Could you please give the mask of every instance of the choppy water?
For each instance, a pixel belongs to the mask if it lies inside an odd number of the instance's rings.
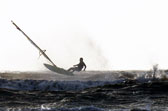
[[[84,72],[76,73],[72,76],[63,75],[50,72],[42,72],[0,72],[0,111],[63,111],[164,111],[168,110],[168,85],[167,72],[163,71],[158,71],[154,79],[152,71],[88,71]]]

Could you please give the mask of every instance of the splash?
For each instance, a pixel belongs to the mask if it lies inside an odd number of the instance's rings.
[[[158,73],[158,64],[154,64],[156,65],[153,65],[153,78],[156,78],[156,74]]]
[[[89,48],[91,52],[94,53],[95,57],[95,60],[99,62],[101,68],[105,68],[104,69],[108,67],[109,65],[108,59],[104,56],[102,49],[97,45],[89,38],[88,37],[86,43],[87,41],[88,50]]]
[[[70,56],[68,57],[71,58],[71,61],[68,62],[73,64],[72,60],[77,60],[81,57],[83,57],[85,62],[86,62],[87,67],[88,65],[87,69],[92,70],[104,70],[106,69],[107,71],[109,64],[108,59],[105,57],[103,51],[97,42],[97,41],[92,39],[92,37],[90,37],[87,33],[83,32],[78,31],[80,32],[76,33],[78,32],[75,33],[74,31],[74,35],[70,37],[68,42],[66,44],[66,48],[68,53],[65,54]]]

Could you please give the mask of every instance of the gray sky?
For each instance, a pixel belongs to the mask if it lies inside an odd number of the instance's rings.
[[[0,48],[1,52],[0,57],[0,70],[38,70],[45,69],[43,63],[48,61],[42,57],[38,59],[39,54],[38,50],[29,43],[26,39],[10,22],[12,20],[26,33],[27,33],[32,40],[43,49],[47,49],[46,54],[53,60],[55,64],[66,69],[77,63],[79,58],[83,57],[88,67],[88,70],[116,70],[123,69],[121,70],[134,69],[149,69],[154,64],[159,64],[159,68],[168,68],[168,53],[167,49],[168,45],[167,43],[168,33],[168,0],[0,0]]]

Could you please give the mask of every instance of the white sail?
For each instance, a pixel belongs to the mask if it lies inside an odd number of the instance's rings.
[[[53,65],[52,68],[52,69],[55,68],[54,70],[51,70],[51,66],[49,65],[44,64],[45,67],[52,71],[59,73],[68,74],[73,74],[67,71],[62,68],[57,67],[54,63],[48,56],[49,55],[45,55],[47,54],[36,44],[34,44],[36,43],[32,41],[28,36],[28,35],[25,34],[13,21],[11,21],[14,26],[21,32],[22,32],[23,36],[24,34],[26,38],[30,41],[32,45],[36,47],[45,58]]]

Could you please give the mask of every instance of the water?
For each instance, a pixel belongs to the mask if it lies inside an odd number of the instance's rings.
[[[80,72],[76,73],[72,76],[58,74],[51,72],[41,71],[36,72],[0,72],[0,111],[63,111],[164,111],[168,110],[168,86],[167,71],[158,71],[154,73],[151,71],[92,71]]]

